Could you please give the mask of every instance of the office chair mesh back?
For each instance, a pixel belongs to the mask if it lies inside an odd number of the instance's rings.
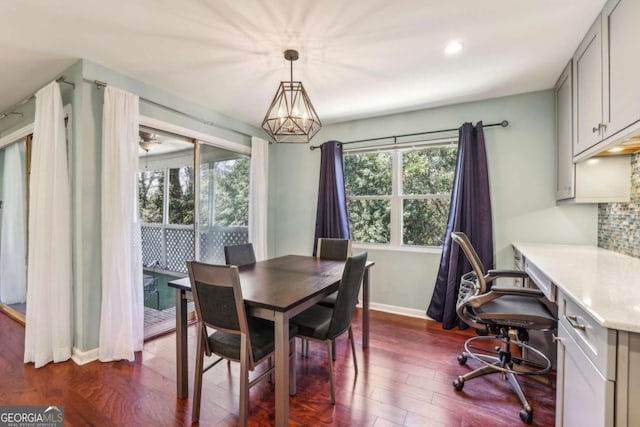
[[[451,236],[454,242],[462,249],[465,254],[467,259],[476,275],[477,282],[479,287],[478,293],[482,293],[486,292],[486,283],[484,279],[485,269],[483,264],[468,238],[466,234],[459,232],[452,232]]]

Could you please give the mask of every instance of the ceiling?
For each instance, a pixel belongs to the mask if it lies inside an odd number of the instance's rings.
[[[289,65],[282,52],[289,48],[300,50],[300,59],[294,63],[293,80],[302,80],[323,124],[551,88],[606,0],[267,0],[114,0],[106,1],[84,0],[18,0],[0,2],[0,113],[30,95],[76,61],[84,58],[252,125],[259,126],[281,80],[289,80]],[[465,47],[458,55],[446,56],[443,49],[452,40],[460,40]]]

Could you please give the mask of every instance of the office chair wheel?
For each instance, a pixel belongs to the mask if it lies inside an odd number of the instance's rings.
[[[465,365],[467,361],[467,357],[464,353],[460,353],[457,357],[457,360],[460,365]]]
[[[460,391],[463,389],[464,385],[464,380],[462,377],[458,377],[457,379],[453,381],[453,386],[456,391]],[[521,415],[522,417],[522,414]]]
[[[533,410],[532,408],[529,412],[524,408],[520,410],[519,415],[522,421],[526,423],[527,424],[531,424],[533,420]]]

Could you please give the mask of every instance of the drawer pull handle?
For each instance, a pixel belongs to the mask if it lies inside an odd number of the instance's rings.
[[[562,338],[555,335],[556,334],[551,334],[552,336],[552,341],[555,342],[562,342],[563,340]]]
[[[576,315],[565,315],[565,318],[574,329],[583,330],[581,331],[586,331],[586,327],[584,324],[578,323],[578,320]]]

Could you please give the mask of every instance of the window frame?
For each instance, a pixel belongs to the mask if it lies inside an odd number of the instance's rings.
[[[444,194],[405,194],[403,190],[403,156],[399,154],[422,148],[455,146],[457,151],[458,145],[458,137],[449,137],[430,140],[412,142],[405,146],[395,144],[371,147],[360,147],[349,149],[344,149],[344,156],[362,153],[386,152],[391,154],[392,174],[392,195],[375,195],[353,196],[346,195],[346,201],[353,200],[389,200],[391,205],[390,210],[390,238],[388,243],[359,242],[354,240],[353,245],[359,248],[364,248],[388,250],[396,250],[422,252],[441,252],[443,246],[412,245],[403,243],[403,234],[404,200],[434,200],[441,199],[450,200],[451,192]]]

